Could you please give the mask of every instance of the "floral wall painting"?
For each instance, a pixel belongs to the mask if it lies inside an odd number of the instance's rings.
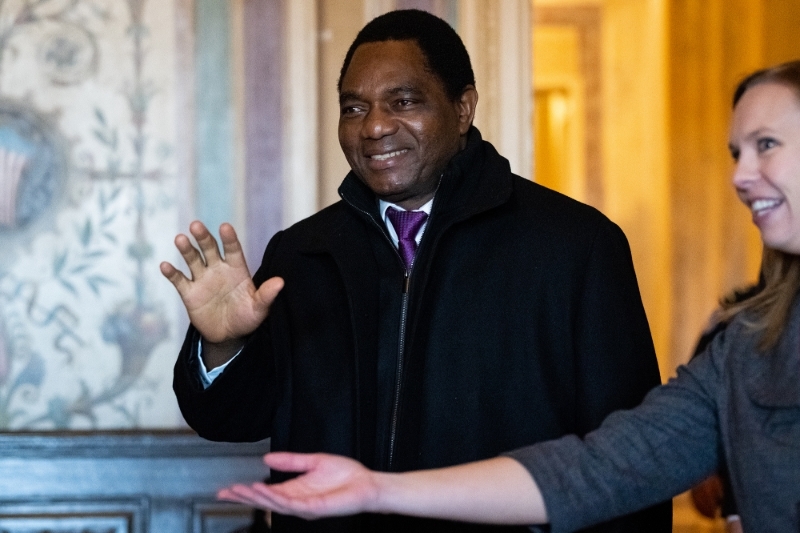
[[[185,183],[177,179],[176,146],[176,9],[172,0],[0,0],[0,431],[153,428],[182,426],[171,388],[171,368],[183,337],[183,310],[170,285],[158,273],[158,262],[165,259],[180,264],[171,239],[182,229],[179,215]]]

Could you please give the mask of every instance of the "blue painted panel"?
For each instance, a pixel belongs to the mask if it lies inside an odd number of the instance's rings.
[[[235,204],[232,89],[230,72],[231,58],[229,2],[217,0],[196,0],[196,75],[195,84],[196,106],[196,206],[198,218],[215,231],[222,222],[231,221]]]

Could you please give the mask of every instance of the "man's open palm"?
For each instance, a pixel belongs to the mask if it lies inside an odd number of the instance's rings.
[[[175,239],[175,244],[186,262],[191,274],[191,280],[167,261],[160,264],[160,271],[176,288],[187,310],[190,320],[205,340],[214,343],[221,343],[244,337],[253,332],[267,316],[271,304],[283,286],[283,280],[277,277],[269,279],[256,289],[251,279],[240,243],[232,226],[224,222],[219,229],[225,257],[221,256],[216,240],[201,222],[195,220],[190,226],[190,232],[197,242],[200,250],[193,246],[187,236],[180,234]]]

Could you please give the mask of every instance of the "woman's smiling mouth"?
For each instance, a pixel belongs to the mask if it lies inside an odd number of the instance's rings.
[[[783,200],[777,199],[758,199],[750,202],[750,208],[754,216],[757,217],[762,215],[780,205],[783,203]]]

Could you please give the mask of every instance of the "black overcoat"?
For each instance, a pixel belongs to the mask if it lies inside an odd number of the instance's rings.
[[[350,172],[340,188],[341,201],[273,236],[254,279],[257,285],[272,276],[282,276],[286,281],[267,318],[239,355],[208,389],[202,390],[195,365],[197,334],[191,327],[176,367],[174,386],[185,420],[202,436],[212,440],[249,441],[271,437],[272,450],[336,453],[354,457],[375,469],[400,471],[443,466],[496,456],[501,452],[569,433],[583,434],[597,427],[611,411],[637,405],[648,390],[660,383],[654,350],[624,232],[596,210],[511,173],[509,164],[473,127],[466,148],[453,159],[443,174],[410,277],[386,232],[374,195]],[[473,526],[393,517],[361,517],[310,522],[276,516],[274,528],[283,531],[473,531]],[[670,506],[661,506],[608,531],[670,531]],[[515,529],[474,526],[475,531]]]

